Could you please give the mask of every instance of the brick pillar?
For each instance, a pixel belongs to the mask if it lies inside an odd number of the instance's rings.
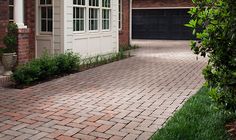
[[[6,47],[5,46],[3,43],[3,39],[6,34],[6,31],[7,25],[9,21],[8,12],[9,14],[8,4],[8,0],[0,0],[0,48]]]
[[[121,46],[124,45],[129,45],[130,43],[130,0],[122,0],[122,28],[119,32],[119,42]]]
[[[18,32],[18,49],[17,53],[18,61],[18,65],[24,64],[30,60],[30,54],[29,39],[29,34],[30,32],[28,28],[22,28],[24,29],[19,29]]]

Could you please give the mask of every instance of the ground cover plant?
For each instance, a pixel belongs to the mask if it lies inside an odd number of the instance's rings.
[[[121,51],[125,51],[132,50],[140,48],[139,46],[135,45],[120,45],[119,50]]]
[[[214,103],[210,98],[208,94],[209,90],[208,88],[204,87],[196,94],[196,95],[189,99],[179,111],[168,121],[166,125],[155,134],[151,139],[154,140],[226,140],[230,139],[230,136],[225,129],[225,124],[236,116],[234,113],[228,113],[228,112],[224,110],[220,110],[214,107]]]

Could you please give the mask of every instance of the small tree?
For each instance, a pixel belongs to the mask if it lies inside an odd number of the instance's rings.
[[[3,38],[3,42],[6,47],[7,48],[4,48],[3,52],[6,53],[12,53],[16,52],[17,44],[17,36],[18,26],[14,23],[9,23],[7,27],[7,33],[5,37]]]
[[[198,40],[191,43],[191,48],[195,53],[205,57],[207,55],[209,59],[207,67],[203,71],[203,73],[207,82],[206,82],[210,89],[210,96],[222,106],[231,111],[236,111],[236,0],[193,0],[195,7],[188,12],[192,15],[192,20],[186,26],[193,28],[193,33]]]

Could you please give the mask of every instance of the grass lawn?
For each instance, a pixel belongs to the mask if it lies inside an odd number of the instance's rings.
[[[183,108],[178,111],[167,123],[165,127],[158,131],[151,139],[154,140],[227,140],[231,138],[225,129],[225,124],[229,121],[235,118],[235,114],[227,115],[222,111],[216,109],[212,106],[212,102],[208,95],[207,96],[208,89],[204,87],[197,94],[187,101]]]

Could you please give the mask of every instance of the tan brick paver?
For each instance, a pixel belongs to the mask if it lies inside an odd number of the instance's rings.
[[[83,139],[81,140],[106,139],[137,139],[144,140],[149,138],[160,128],[161,128],[168,118],[172,116],[174,112],[182,106],[185,101],[199,89],[204,81],[201,75],[201,71],[206,63],[206,59],[200,58],[196,59],[190,50],[186,41],[134,41],[143,47],[133,52],[135,56],[130,58],[71,75],[44,83],[22,90],[14,89],[0,88],[0,139],[37,139],[48,140],[53,139],[64,140]]]

